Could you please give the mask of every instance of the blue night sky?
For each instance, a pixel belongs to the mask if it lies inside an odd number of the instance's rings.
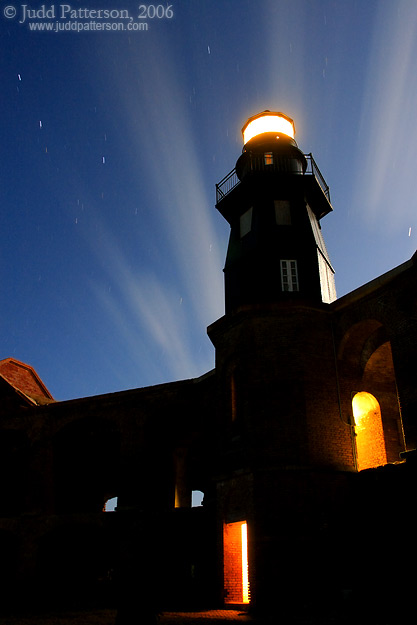
[[[34,32],[23,18],[23,3],[2,0],[0,12],[1,56],[0,187],[0,358],[14,357],[33,366],[56,399],[75,398],[199,376],[214,367],[214,352],[205,328],[223,314],[223,269],[229,228],[215,209],[215,184],[233,168],[242,148],[241,127],[248,117],[265,109],[283,111],[295,120],[297,145],[306,153],[312,152],[330,188],[334,212],[322,220],[323,233],[335,271],[339,297],[409,259],[417,248],[417,71],[417,3],[413,0],[172,0],[173,17],[138,19],[139,3],[128,0],[72,0],[71,10],[128,10],[134,24],[147,23],[147,31]],[[44,3],[56,15],[49,23],[92,22],[87,18],[60,17],[63,3]],[[121,20],[98,18],[95,22],[113,24]],[[40,10],[41,1],[27,6]]]

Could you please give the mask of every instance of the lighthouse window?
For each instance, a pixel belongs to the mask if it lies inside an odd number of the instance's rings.
[[[264,155],[264,164],[267,165],[272,165],[273,163],[273,153],[271,152],[265,152]]]
[[[281,283],[283,291],[299,291],[298,279],[297,262],[296,260],[281,260]]]
[[[252,223],[252,217],[253,207],[250,207],[246,212],[241,215],[240,220],[240,235],[241,239],[243,237],[251,231]]]
[[[291,225],[291,221],[290,202],[287,200],[274,200],[275,218],[277,225]]]

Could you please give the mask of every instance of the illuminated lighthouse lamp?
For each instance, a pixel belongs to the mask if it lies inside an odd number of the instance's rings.
[[[295,139],[295,126],[293,120],[283,113],[266,110],[249,118],[242,128],[244,146],[241,155],[236,164],[236,175],[241,182],[247,175],[282,174],[300,174],[305,173],[307,165],[306,157],[298,148]]]
[[[248,119],[242,129],[243,139],[245,145],[252,139],[262,134],[268,133],[283,134],[294,140],[295,134],[295,128],[293,120],[284,114],[279,112],[272,112],[267,110]]]

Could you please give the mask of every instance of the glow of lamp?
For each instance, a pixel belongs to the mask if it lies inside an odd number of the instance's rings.
[[[264,115],[258,116],[251,121],[249,120],[242,130],[244,143],[245,144],[254,137],[260,134],[274,132],[284,134],[294,139],[295,133],[294,123],[290,119],[285,117],[278,113],[274,114],[266,113]]]

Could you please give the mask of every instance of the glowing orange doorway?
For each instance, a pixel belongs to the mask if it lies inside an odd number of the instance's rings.
[[[248,604],[250,600],[249,578],[248,571],[248,552],[247,529],[246,520],[234,523],[224,524],[223,534],[224,556],[224,587],[225,603],[230,604]]]
[[[373,468],[387,464],[387,460],[383,427],[382,422],[380,405],[376,398],[368,392],[362,391],[355,394],[352,400],[352,407],[355,424],[358,471],[370,468]]]

